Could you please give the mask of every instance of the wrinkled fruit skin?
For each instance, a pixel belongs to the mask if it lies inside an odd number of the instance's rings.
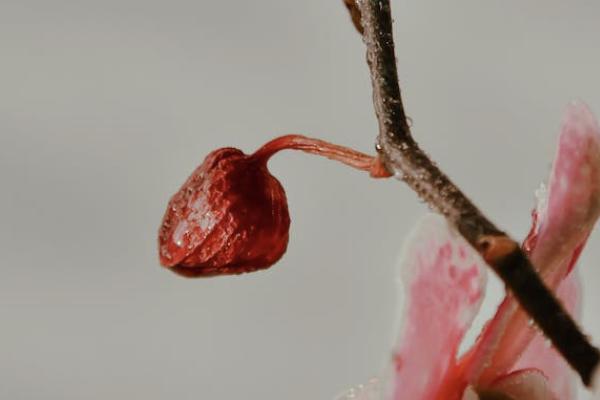
[[[290,221],[285,193],[279,181],[268,172],[265,159],[259,159],[246,155],[236,148],[224,148],[212,151],[170,200],[159,231],[159,255],[161,264],[175,272],[187,277],[201,277],[244,273],[267,268],[280,259],[287,247]]]

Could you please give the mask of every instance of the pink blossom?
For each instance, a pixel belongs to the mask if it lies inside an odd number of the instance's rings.
[[[487,266],[461,236],[440,217],[428,216],[417,226],[405,245],[400,269],[404,301],[403,321],[393,353],[391,370],[382,389],[387,400],[459,400],[487,398],[529,399],[533,400],[550,399],[570,400],[574,398],[574,374],[560,356],[535,327],[510,294],[506,295],[492,319],[488,321],[474,345],[462,357],[458,356],[459,345],[478,311],[484,295]],[[522,246],[548,286],[554,290],[565,306],[575,317],[578,313],[580,291],[577,275],[573,268],[600,212],[600,129],[590,110],[583,103],[574,103],[568,106],[562,125],[558,146],[547,188],[538,191],[538,204],[533,213],[533,226]]]

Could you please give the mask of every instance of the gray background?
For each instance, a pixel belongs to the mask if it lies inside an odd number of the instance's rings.
[[[329,161],[287,151],[272,160],[270,169],[286,186],[293,221],[289,249],[283,260],[265,273],[205,280],[185,280],[158,267],[155,235],[168,199],[209,150],[231,144],[250,152],[275,135],[297,131],[371,152],[376,131],[363,45],[351,26],[341,1],[159,1],[151,0],[55,1],[5,0],[0,1],[0,247],[2,254],[0,289],[0,399],[328,399],[346,387],[366,381],[379,372],[388,355],[397,307],[394,280],[395,261],[404,236],[427,208],[401,183],[376,181]],[[407,111],[414,121],[414,134],[433,157],[495,221],[519,238],[527,232],[534,191],[548,173],[562,111],[569,100],[580,97],[600,114],[599,3],[583,1],[470,1],[393,1],[399,64]],[[598,234],[594,234],[582,259],[585,294],[584,326],[600,344]],[[478,325],[492,312],[502,288],[491,278],[492,289]]]

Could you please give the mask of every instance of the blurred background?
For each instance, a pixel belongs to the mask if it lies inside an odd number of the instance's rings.
[[[3,0],[0,4],[0,248],[2,252],[0,292],[0,399],[327,399],[378,374],[387,361],[398,311],[395,284],[395,266],[402,240],[427,209],[401,182],[370,180],[366,175],[325,160],[294,152],[279,153],[269,165],[287,190],[292,221],[290,246],[285,257],[268,271],[242,276],[188,281],[158,267],[156,233],[169,198],[211,149],[232,145],[249,152],[280,133],[304,133],[371,153],[377,131],[363,46],[341,1],[304,0],[300,1],[261,0],[248,2],[126,0],[80,1]],[[579,97],[600,115],[600,54],[598,50],[600,2],[468,2],[393,1],[399,70],[407,111],[413,120],[414,135],[441,166],[495,222],[520,239],[528,232],[535,188],[547,177],[564,105]],[[600,344],[600,268],[600,236],[594,233],[580,261],[584,285],[583,327]],[[503,287],[491,276],[489,296],[470,338],[495,309]]]

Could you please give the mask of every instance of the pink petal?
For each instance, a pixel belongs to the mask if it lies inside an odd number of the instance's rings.
[[[555,350],[541,333],[538,331],[533,339],[514,367],[515,369],[534,368],[541,370],[548,379],[549,387],[556,397],[562,400],[570,400],[575,398],[575,374],[559,353]],[[573,271],[559,286],[557,295],[571,315],[576,318],[580,316],[579,304],[581,288],[579,277],[577,271]]]
[[[366,384],[362,385],[352,388],[337,396],[335,400],[382,400],[382,393],[381,384],[378,379],[372,379]]]
[[[537,209],[534,213],[534,226],[524,244],[524,248],[550,288],[555,288],[571,269],[580,253],[600,212],[600,129],[589,109],[583,103],[573,103],[568,107],[562,126],[557,153],[550,177],[548,193],[541,193]],[[528,316],[520,309],[512,296],[507,295],[493,319],[485,328],[473,349],[460,362],[465,369],[469,381],[485,385],[489,384],[499,376],[508,372],[535,334],[535,329],[529,322]]]
[[[523,399],[532,400],[553,400],[557,399],[550,389],[547,377],[540,370],[532,369],[514,371],[513,373],[503,376],[493,383],[489,390],[493,392],[502,393],[510,398],[519,400]]]
[[[480,399],[474,388],[471,386],[470,386],[466,388],[462,396],[461,400],[478,400]]]
[[[404,308],[404,319],[396,350],[393,357],[394,374],[392,385],[392,398],[397,400],[404,399],[426,400],[440,398],[438,391],[442,382],[455,365],[455,355],[464,334],[470,325],[479,308],[485,290],[486,268],[484,263],[478,255],[457,232],[453,231],[441,217],[432,215],[421,221],[411,235],[404,247],[404,254],[400,265],[405,297]],[[454,393],[445,393],[444,399],[459,398],[462,391]]]
[[[533,234],[537,236],[534,251],[531,255],[532,260],[546,278],[551,287],[555,287],[566,274],[572,263],[573,254],[586,240],[600,213],[600,129],[596,120],[590,110],[582,103],[573,103],[568,108],[562,127],[558,148],[549,183],[547,202],[541,201],[537,211],[539,220],[538,227]]]

